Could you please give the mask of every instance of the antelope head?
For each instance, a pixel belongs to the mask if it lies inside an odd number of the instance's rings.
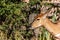
[[[46,17],[47,16],[47,12],[45,13],[41,13],[36,16],[34,21],[33,22],[31,26],[33,26],[30,28],[34,29],[38,27],[43,25]]]
[[[32,25],[32,29],[34,29],[38,27],[43,25],[44,20],[46,17],[46,15],[45,15],[41,13],[42,14],[38,14],[35,18],[35,19],[32,24],[31,27]]]

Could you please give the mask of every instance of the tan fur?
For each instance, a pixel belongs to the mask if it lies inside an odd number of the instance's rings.
[[[60,33],[60,22],[59,22],[56,24],[52,23],[48,18],[44,18],[45,16],[45,14],[40,13],[36,18],[32,24],[32,28],[36,28],[42,25],[53,35],[55,36],[55,35]],[[59,37],[58,36],[58,38],[59,38]]]

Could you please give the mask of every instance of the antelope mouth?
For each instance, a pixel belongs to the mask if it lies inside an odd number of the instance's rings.
[[[41,24],[36,26],[32,26],[28,29],[35,29],[41,27],[39,26],[43,26]]]

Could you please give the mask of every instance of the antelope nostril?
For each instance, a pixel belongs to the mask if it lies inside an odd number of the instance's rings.
[[[30,24],[27,28],[30,29],[31,29],[31,28]]]
[[[35,29],[31,26],[29,26],[29,29]]]
[[[28,29],[32,30],[31,29],[33,30],[34,28],[30,25],[29,24]]]
[[[30,27],[29,29],[35,29],[31,27]]]

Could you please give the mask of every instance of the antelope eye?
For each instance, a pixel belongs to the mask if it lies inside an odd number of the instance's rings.
[[[36,19],[39,20],[41,19]]]

